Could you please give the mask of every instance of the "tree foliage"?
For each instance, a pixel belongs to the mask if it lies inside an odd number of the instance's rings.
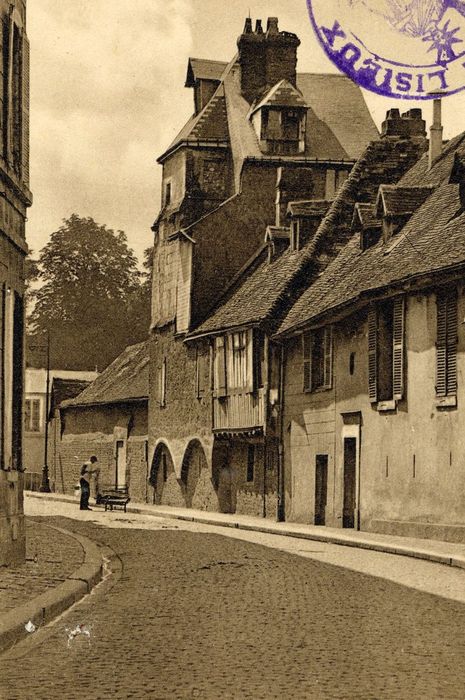
[[[49,331],[52,367],[63,369],[102,370],[121,353],[127,345],[139,342],[147,337],[150,317],[150,291],[149,272],[142,273],[138,270],[136,257],[128,246],[126,235],[121,231],[114,231],[96,223],[92,218],[82,218],[74,213],[51,237],[36,261],[32,261],[29,266],[35,288],[29,294],[32,310],[29,317],[30,335],[43,337]]]

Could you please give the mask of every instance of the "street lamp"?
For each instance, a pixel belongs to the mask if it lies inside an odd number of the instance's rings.
[[[48,435],[49,413],[50,378],[50,337],[48,329],[47,331],[47,341],[46,350],[47,354],[46,367],[46,388],[45,411],[45,425],[44,462],[42,472],[42,480],[40,490],[40,492],[49,493],[51,492],[49,477],[48,456]]]

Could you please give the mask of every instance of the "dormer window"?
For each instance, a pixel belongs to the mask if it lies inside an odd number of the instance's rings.
[[[306,132],[307,112],[308,108],[300,91],[286,80],[281,80],[252,111],[251,116],[262,152],[275,155],[290,155],[304,152],[306,147]]]

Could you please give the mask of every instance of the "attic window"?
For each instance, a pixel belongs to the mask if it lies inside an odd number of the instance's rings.
[[[281,116],[282,126],[282,130],[283,138],[291,140],[299,140],[300,123],[300,119],[297,111],[293,110],[288,111],[283,111]]]

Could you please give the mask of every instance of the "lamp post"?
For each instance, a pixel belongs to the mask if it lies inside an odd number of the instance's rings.
[[[47,332],[47,341],[46,350],[47,354],[46,367],[46,388],[45,411],[45,429],[44,462],[42,472],[42,481],[40,489],[40,492],[49,493],[51,492],[49,477],[48,456],[48,435],[49,413],[50,378],[50,337],[48,329]]]

